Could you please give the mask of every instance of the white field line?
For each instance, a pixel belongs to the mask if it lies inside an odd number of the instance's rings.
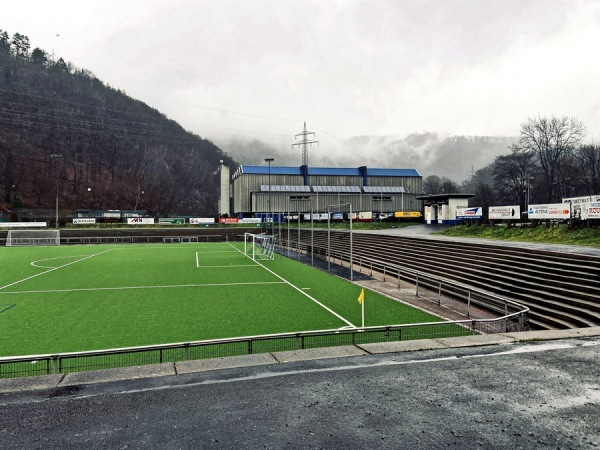
[[[74,255],[72,256],[65,256],[36,260],[30,263],[31,266],[39,268],[51,269],[55,267],[52,266],[45,266],[37,264],[37,263],[41,262],[54,260],[61,259],[82,258],[89,255]]]
[[[201,267],[205,268],[226,268],[245,267],[260,267],[254,264],[239,264],[237,265],[214,265],[207,266],[205,265]]]
[[[107,250],[103,251],[96,254],[90,255],[75,261],[70,262],[65,264],[31,276],[17,281],[4,286],[0,286],[0,290],[2,290],[15,285],[23,282],[37,277],[71,265],[91,258],[113,250],[112,248]]]
[[[170,285],[146,286],[105,287],[89,288],[58,289],[56,290],[37,290],[27,291],[5,292],[0,292],[0,295],[13,294],[11,295],[22,294],[49,293],[62,293],[88,291],[115,291],[120,290],[165,289],[195,287],[217,287],[247,285],[261,285],[284,284],[286,283],[282,281],[276,281],[272,282],[251,282],[229,283],[218,283],[196,284]]]
[[[199,256],[198,252],[195,252],[196,260],[196,268],[197,268],[201,267],[199,265]]]
[[[272,274],[305,296],[341,320],[353,328],[357,328],[357,326],[353,324],[342,316],[337,313],[313,297],[308,294],[304,291],[268,268],[256,260],[255,263],[259,265]],[[250,257],[240,250],[236,249],[237,251],[241,253],[245,256],[250,259]]]

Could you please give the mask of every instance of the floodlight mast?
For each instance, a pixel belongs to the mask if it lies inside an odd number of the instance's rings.
[[[58,165],[56,168],[56,214],[55,219],[56,223],[55,224],[55,228],[58,229],[59,227],[58,215],[59,205],[59,200],[58,179]],[[62,158],[63,154],[51,154],[50,156],[52,159],[57,158]]]
[[[271,236],[272,234],[273,236],[273,216],[272,212],[271,195],[271,164],[274,160],[274,158],[265,158],[265,162],[268,162],[268,186],[269,184],[268,193],[268,213],[270,217]]]
[[[327,209],[328,213],[328,222],[327,229],[328,229],[327,242],[328,271],[331,272],[330,263],[330,251],[331,245],[330,230],[330,226],[331,208],[334,207],[340,208],[341,207],[349,206],[350,233],[350,255],[349,259],[350,273],[350,280],[353,281],[353,232],[352,226],[353,220],[352,203],[343,203],[345,204],[328,205]]]

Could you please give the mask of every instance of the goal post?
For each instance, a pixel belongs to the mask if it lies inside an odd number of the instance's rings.
[[[60,230],[9,230],[6,240],[6,246],[49,246],[60,245]]]
[[[274,258],[275,236],[262,233],[260,234],[244,233],[244,253],[253,260],[273,260]]]

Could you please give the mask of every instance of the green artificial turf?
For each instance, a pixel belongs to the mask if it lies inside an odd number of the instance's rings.
[[[191,244],[99,245],[49,247],[0,247],[0,356],[41,354],[114,348],[254,335],[361,326],[361,307],[357,300],[361,287],[278,255],[274,260],[261,261],[259,265],[226,243],[197,243]],[[366,290],[365,301],[365,326],[440,321],[436,317]]]

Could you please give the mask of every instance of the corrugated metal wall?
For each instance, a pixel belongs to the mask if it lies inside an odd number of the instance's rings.
[[[383,186],[398,187],[403,186],[407,193],[401,194],[379,193],[368,193],[352,194],[340,192],[336,193],[305,193],[271,192],[271,211],[298,211],[307,212],[311,210],[318,212],[326,212],[329,205],[338,205],[342,203],[352,203],[353,211],[391,212],[400,211],[418,211],[421,207],[421,202],[416,200],[416,196],[422,193],[422,177],[368,177],[368,186]],[[233,181],[234,213],[268,212],[269,194],[265,192],[260,192],[260,185],[269,185],[269,175],[242,174]],[[312,186],[362,186],[362,178],[350,176],[311,176],[308,183]],[[303,185],[303,176],[291,175],[270,175],[270,185]]]

